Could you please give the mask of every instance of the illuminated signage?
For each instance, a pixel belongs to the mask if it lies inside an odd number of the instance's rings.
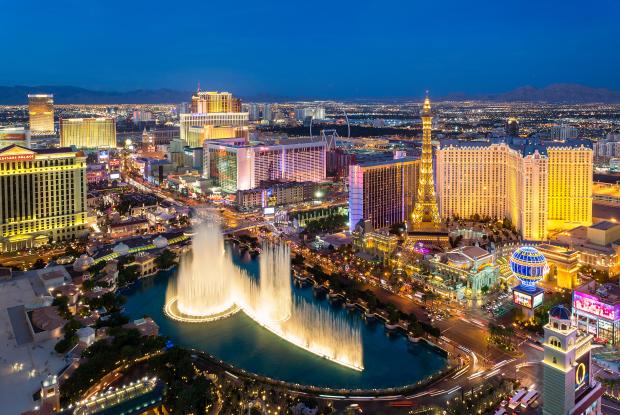
[[[541,305],[542,305],[543,301],[543,292],[540,292],[534,296],[533,303],[533,307],[536,308]]]
[[[30,153],[28,154],[20,154],[4,155],[0,155],[0,162],[21,161],[28,161],[33,160],[35,159],[35,155],[34,153]]]
[[[275,208],[273,207],[267,207],[265,208],[264,209],[264,215],[273,215],[275,212]]]
[[[575,392],[580,390],[589,384],[590,360],[590,352],[586,352],[581,356],[577,359],[576,363],[575,372]]]
[[[519,305],[530,309],[534,309],[538,307],[543,304],[544,291],[538,290],[533,292],[529,292],[517,289],[513,289],[513,302],[517,305]]]
[[[532,296],[527,294],[525,294],[519,291],[514,290],[513,293],[513,300],[515,304],[523,306],[529,308],[533,308]]]
[[[26,139],[26,135],[24,134],[4,134],[0,133],[0,140],[24,140]]]
[[[587,294],[575,291],[573,298],[573,306],[577,309],[593,315],[611,320],[616,320],[620,319],[620,305],[613,306],[602,302],[595,297]]]

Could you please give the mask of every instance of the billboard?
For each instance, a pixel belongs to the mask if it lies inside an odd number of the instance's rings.
[[[533,308],[537,308],[538,306],[542,305],[543,301],[543,297],[544,293],[542,292],[538,292],[540,293],[535,294],[533,298]]]
[[[529,291],[524,289],[520,289],[521,285],[513,289],[513,300],[514,304],[522,306],[530,309],[534,309],[538,307],[543,304],[544,291],[539,288],[534,291]]]
[[[613,306],[600,301],[597,297],[580,292],[575,291],[573,295],[573,306],[574,308],[599,317],[614,321],[620,319],[620,305]]]
[[[524,293],[520,291],[514,290],[513,293],[513,300],[515,304],[526,307],[531,309],[533,308],[533,304],[532,295]]]

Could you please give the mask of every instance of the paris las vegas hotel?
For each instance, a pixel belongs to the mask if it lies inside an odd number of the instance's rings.
[[[437,196],[441,218],[459,217],[468,218],[475,214],[492,218],[509,218],[525,240],[545,240],[552,231],[570,229],[580,226],[590,226],[592,222],[592,201],[593,155],[591,143],[586,140],[571,140],[541,143],[534,140],[509,137],[493,141],[479,142],[448,140],[442,141],[436,152]]]

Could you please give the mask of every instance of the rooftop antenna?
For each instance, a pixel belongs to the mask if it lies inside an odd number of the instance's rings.
[[[200,92],[200,81],[198,81],[197,86],[197,92]]]

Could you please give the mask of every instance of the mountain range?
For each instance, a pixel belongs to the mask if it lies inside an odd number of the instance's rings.
[[[192,92],[167,89],[141,89],[123,92],[94,90],[71,86],[19,86],[0,86],[0,105],[11,105],[26,104],[28,93],[52,93],[56,104],[142,104],[165,103],[178,103],[190,100]],[[535,102],[558,103],[620,103],[620,92],[602,88],[593,88],[577,84],[553,84],[548,86],[540,88],[529,86],[521,87],[505,93],[489,94],[475,94],[455,93],[446,95],[435,100],[477,100],[503,102]],[[266,94],[242,97],[244,101],[267,102],[285,101],[292,99]]]

